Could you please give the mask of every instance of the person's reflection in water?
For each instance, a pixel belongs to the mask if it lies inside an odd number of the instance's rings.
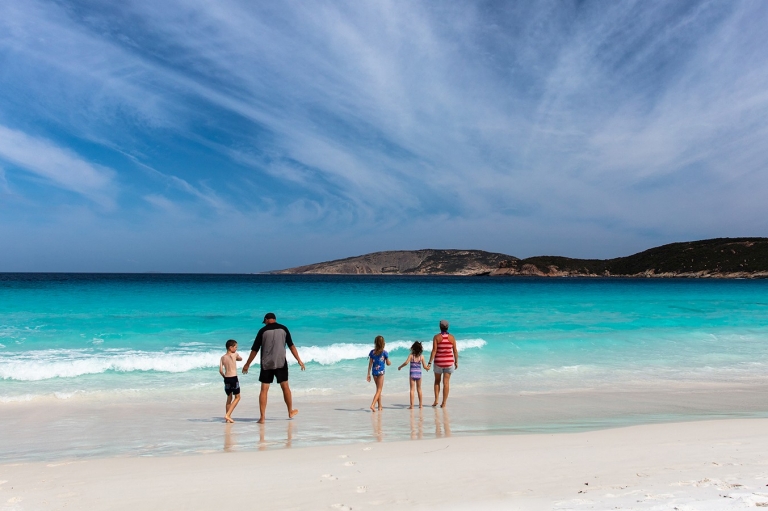
[[[287,421],[286,440],[285,444],[285,448],[289,448],[292,446],[293,426],[293,422],[291,421]]]
[[[224,452],[232,452],[236,447],[236,435],[234,435],[232,430],[233,424],[228,422],[225,426],[224,443]]]
[[[265,441],[266,426],[263,422],[258,424],[259,430],[259,438],[258,451],[262,451],[266,450],[268,446],[266,440]]]
[[[423,409],[420,408],[416,409],[410,409],[410,421],[411,439],[415,440],[423,438]],[[416,413],[418,413],[418,417],[414,417]]]
[[[450,417],[448,409],[444,407],[444,408],[440,409],[443,416],[443,422],[445,434],[446,438],[451,436],[451,430]]]
[[[442,409],[434,408],[435,418],[435,435],[437,438],[446,437],[450,437],[451,435],[450,418],[449,413],[446,408],[440,408]]]
[[[266,424],[258,424],[259,428],[259,439],[258,450],[263,451],[269,449],[270,443],[266,439]],[[286,438],[284,447],[289,448],[292,446],[293,430],[294,425],[292,421],[287,421]],[[271,442],[274,444],[276,442]]]
[[[383,440],[382,423],[382,412],[377,412],[379,413],[374,413],[370,414],[372,427],[373,429],[373,434],[377,442],[381,442]]]

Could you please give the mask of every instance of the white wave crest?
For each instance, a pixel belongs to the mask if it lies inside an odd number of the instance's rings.
[[[179,351],[155,352],[110,349],[101,351],[77,350],[54,350],[23,352],[0,357],[0,380],[37,381],[55,378],[74,378],[79,376],[104,373],[108,371],[121,372],[150,371],[176,373],[180,373],[198,369],[218,367],[222,352],[201,352]],[[347,360],[364,359],[373,347],[373,344],[340,343],[329,346],[298,347],[299,352],[304,362],[313,362],[323,365],[330,365]],[[457,341],[458,350],[481,348],[487,343],[481,339]],[[387,344],[388,351],[409,350],[413,341],[396,341]],[[289,364],[295,364],[294,360],[289,355]],[[428,350],[432,347],[427,343],[424,350]]]
[[[328,365],[347,360],[353,360],[367,358],[369,353],[373,348],[373,344],[343,343],[339,343],[329,346],[315,346],[305,347],[300,349],[300,355],[304,362],[314,362],[324,365]],[[487,343],[482,339],[471,339],[467,340],[457,341],[457,347],[459,351],[467,349],[481,348]],[[414,341],[396,341],[386,344],[386,350],[392,352],[398,350],[409,350]],[[424,350],[429,352],[432,343],[424,342]]]
[[[142,371],[154,371],[178,373],[203,368],[218,366],[221,354],[209,352],[205,353],[145,352],[133,351],[102,353],[98,354],[81,352],[73,350],[53,350],[45,352],[27,352],[26,357],[17,356],[0,360],[0,378],[25,381],[36,381],[54,378],[71,378],[84,375],[103,373],[107,371],[125,372]]]

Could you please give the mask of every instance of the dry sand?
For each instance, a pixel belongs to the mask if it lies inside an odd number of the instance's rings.
[[[646,425],[578,433],[445,437],[437,439],[325,446],[259,451],[159,457],[128,457],[45,463],[0,464],[0,510],[64,509],[189,510],[234,509],[512,509],[630,509],[699,510],[768,507],[768,419],[729,419],[722,420]]]

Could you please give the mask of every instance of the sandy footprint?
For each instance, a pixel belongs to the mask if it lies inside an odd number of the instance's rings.
[[[344,504],[340,504],[338,503],[336,504],[332,504],[331,507],[335,509],[338,509],[342,511],[351,511],[352,509],[351,507]]]
[[[348,461],[343,464],[346,466],[353,466],[357,463],[353,461]]]
[[[322,480],[326,480],[330,481],[334,480],[338,480],[338,477],[334,476],[331,474],[323,474],[321,477],[321,483],[322,481]]]
[[[359,486],[356,488],[356,492],[359,493],[366,493],[367,491],[367,486]]]
[[[343,454],[338,456],[340,458],[348,458],[349,456],[350,455]]]
[[[370,447],[366,447],[361,450],[365,451],[369,451],[373,449]]]
[[[22,501],[23,499],[20,497],[13,497],[9,499],[8,498],[7,503],[12,504],[14,504]]]

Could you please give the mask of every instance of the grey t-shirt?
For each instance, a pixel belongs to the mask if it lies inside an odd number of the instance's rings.
[[[261,368],[271,370],[281,368],[286,365],[286,346],[290,347],[294,345],[290,333],[286,327],[278,323],[272,323],[266,325],[260,329],[255,339],[251,350],[256,352],[261,351]]]

